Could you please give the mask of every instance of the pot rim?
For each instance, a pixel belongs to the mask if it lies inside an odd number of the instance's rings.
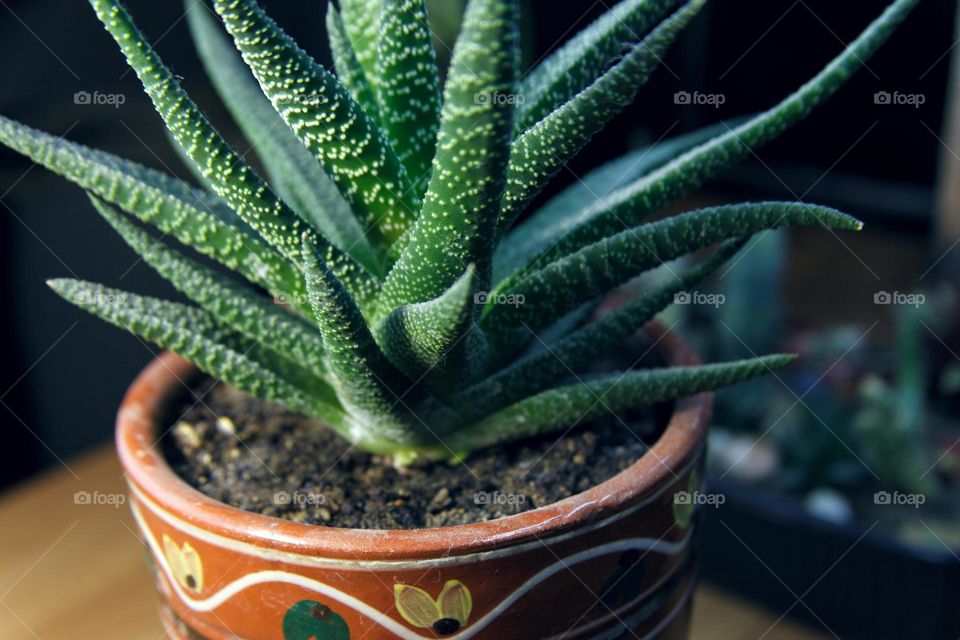
[[[678,400],[664,433],[640,459],[623,471],[588,490],[535,509],[487,521],[422,529],[368,530],[305,524],[241,510],[209,497],[187,484],[171,469],[158,447],[159,421],[168,403],[196,370],[195,366],[168,350],[153,360],[134,380],[121,403],[116,424],[116,444],[128,484],[137,497],[153,502],[172,517],[225,538],[268,548],[279,552],[358,561],[420,559],[466,555],[538,540],[615,516],[675,479],[704,442],[713,402],[713,393],[704,393]],[[688,366],[702,363],[698,355],[687,343],[659,323],[651,322],[644,329],[671,365]]]

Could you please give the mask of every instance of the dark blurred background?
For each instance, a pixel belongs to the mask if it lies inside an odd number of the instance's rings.
[[[155,295],[173,294],[99,219],[78,188],[4,149],[0,149],[0,238],[3,356],[0,360],[0,487],[110,439],[116,408],[128,383],[150,358],[153,348],[66,304],[44,286],[47,277],[72,276]],[[864,70],[813,116],[708,187],[711,192],[750,197],[796,198],[839,206],[867,221],[870,232],[847,240],[884,280],[915,282],[929,261],[917,259],[915,264],[880,259],[888,242],[915,243],[918,256],[927,253],[932,215],[951,50],[954,43],[954,2],[926,0]],[[885,8],[884,1],[784,0],[713,0],[685,34],[631,108],[601,134],[556,182],[547,195],[600,162],[646,142],[770,106],[814,74]],[[27,124],[189,178],[167,141],[161,122],[86,2],[5,0],[0,3],[0,112]],[[232,124],[214,97],[191,45],[180,1],[128,0],[128,6],[141,28],[230,141],[241,144]],[[534,62],[609,7],[613,2],[526,0],[527,62]],[[285,28],[325,64],[330,60],[323,29],[323,1],[277,0],[263,3]],[[836,280],[871,278],[837,242],[821,254],[821,265],[845,274]],[[816,295],[823,305],[806,312],[857,315],[829,282]],[[894,90],[926,97],[920,108],[874,104],[874,93]],[[675,105],[675,92],[721,93],[727,99],[721,107]],[[76,91],[123,94],[122,106],[74,104]],[[458,0],[437,0],[438,13],[456,14]],[[450,45],[455,34],[439,23],[440,39]],[[813,277],[802,270],[795,278]]]

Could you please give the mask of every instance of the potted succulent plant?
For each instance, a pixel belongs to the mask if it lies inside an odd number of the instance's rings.
[[[336,75],[319,66],[251,0],[213,2],[233,44],[202,5],[187,12],[206,70],[262,162],[268,179],[261,178],[204,117],[116,0],[90,2],[126,57],[204,188],[2,118],[0,141],[83,187],[100,213],[141,256],[195,305],[148,298],[76,280],[51,280],[50,286],[71,302],[184,357],[164,353],[137,379],[120,409],[117,442],[130,482],[133,510],[155,565],[164,623],[171,638],[304,639],[478,637],[682,637],[694,579],[691,544],[711,391],[789,363],[786,354],[704,366],[682,342],[654,324],[646,330],[667,368],[600,364],[600,355],[617,349],[670,302],[733,255],[752,232],[790,224],[859,229],[858,221],[835,210],[801,203],[767,202],[714,207],[646,223],[644,218],[795,123],[833,93],[887,38],[917,0],[897,0],[822,72],[778,105],[737,125],[695,132],[600,168],[531,215],[525,211],[548,181],[628,103],[705,0],[625,0],[521,77],[518,69],[517,0],[470,0],[442,89],[422,0],[343,0],[327,14]],[[521,461],[539,484],[537,507],[493,519],[454,507],[456,526],[390,528],[389,512],[419,501],[416,482],[424,482],[442,509],[472,465],[486,470],[496,504],[526,497],[495,492],[512,472],[508,461]],[[718,244],[717,250],[674,280],[604,314],[592,313],[605,292],[648,269]],[[133,220],[144,222],[238,274],[233,279],[156,240]],[[578,452],[574,426],[611,418],[614,426],[582,439],[619,443]],[[182,391],[196,367],[223,383],[206,396],[195,381],[193,410]],[[642,450],[630,449],[629,420],[654,421]],[[541,458],[553,451],[558,473],[537,477],[536,460],[515,453],[523,448]],[[639,406],[670,402],[666,421],[629,413]],[[258,480],[251,460],[268,455],[270,478]],[[264,501],[260,490],[280,487],[299,496]],[[622,470],[608,463],[617,451],[634,451]],[[323,464],[332,450],[353,465]],[[334,473],[336,490],[313,490]],[[589,482],[569,482],[573,464]]]

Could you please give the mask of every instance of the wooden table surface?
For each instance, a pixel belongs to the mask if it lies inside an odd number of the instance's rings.
[[[144,559],[144,551],[127,505],[106,504],[114,496],[123,496],[125,488],[120,468],[111,449],[105,447],[26,483],[0,497],[0,640],[164,640],[156,613],[152,583]],[[692,640],[818,640],[824,636],[784,621],[776,622],[779,617],[703,585],[696,594]],[[88,494],[91,504],[82,504]]]

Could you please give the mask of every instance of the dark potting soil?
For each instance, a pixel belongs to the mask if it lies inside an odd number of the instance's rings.
[[[315,421],[251,397],[203,377],[193,384],[193,393],[172,409],[171,429],[163,439],[165,454],[178,475],[207,496],[242,509],[304,523],[353,528],[382,529],[435,527],[488,520],[543,506],[591,488],[630,466],[657,440],[669,417],[670,407],[665,406],[624,414],[577,427],[565,435],[551,435],[476,452],[463,463],[438,462],[398,469],[383,458],[358,450]]]

